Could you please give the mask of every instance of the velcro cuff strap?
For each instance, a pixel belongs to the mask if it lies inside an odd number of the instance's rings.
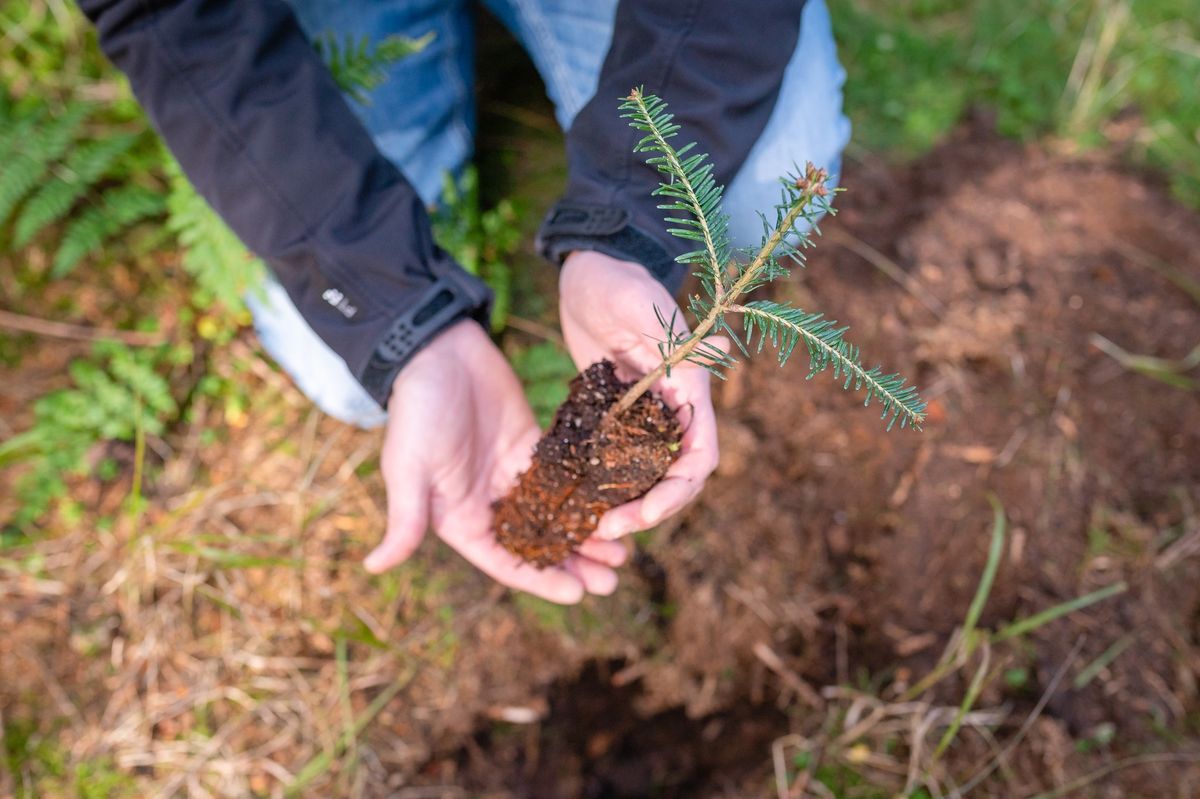
[[[629,221],[629,214],[623,208],[562,200],[551,208],[542,224],[540,236],[602,236],[614,234],[626,227]]]
[[[405,313],[396,319],[376,348],[361,375],[360,381],[366,390],[382,407],[386,407],[395,377],[403,366],[427,343],[450,324],[464,318],[473,318],[487,326],[491,292],[478,278],[457,270],[440,276],[422,294]]]
[[[550,261],[560,265],[569,253],[575,250],[592,250],[645,266],[651,274],[673,292],[679,288],[685,269],[679,266],[661,244],[632,225],[628,214],[623,208],[564,200],[556,204],[548,213],[539,231],[536,243],[539,252]]]

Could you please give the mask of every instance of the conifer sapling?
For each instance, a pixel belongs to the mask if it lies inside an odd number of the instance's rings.
[[[695,266],[702,292],[688,297],[688,308],[697,321],[691,333],[676,333],[678,320],[656,311],[664,336],[658,347],[663,358],[657,367],[632,384],[621,383],[609,361],[592,365],[572,382],[571,392],[535,450],[533,462],[510,493],[496,504],[495,528],[498,539],[508,550],[541,567],[557,564],[579,548],[607,510],[641,496],[663,478],[679,447],[681,431],[672,411],[649,389],[682,362],[696,363],[719,377],[736,363],[736,356],[713,343],[713,336],[727,336],[745,357],[771,343],[782,366],[802,343],[809,357],[809,378],[829,369],[845,389],[863,392],[865,406],[877,401],[889,431],[895,424],[921,429],[926,405],[902,376],[863,366],[859,349],[844,339],[847,328],[821,314],[767,299],[746,300],[753,291],[789,274],[789,264],[804,265],[804,249],[813,246],[808,232],[823,213],[831,212],[827,172],[809,163],[803,172],[781,179],[781,198],[772,221],[762,214],[764,232],[760,247],[744,250],[733,249],[721,204],[723,189],[715,180],[712,163],[690,143],[677,149],[669,142],[680,130],[662,99],[635,88],[619,107],[631,126],[644,134],[634,149],[664,176],[654,194],[662,198],[669,232],[696,245],[676,260]],[[740,334],[729,323],[734,315],[742,318]]]

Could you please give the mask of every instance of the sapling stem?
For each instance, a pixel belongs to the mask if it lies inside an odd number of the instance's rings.
[[[619,415],[630,408],[636,400],[671,369],[688,358],[724,314],[731,312],[746,312],[744,306],[737,305],[736,301],[765,267],[769,259],[813,199],[826,193],[825,181],[827,177],[824,170],[816,170],[813,177],[818,177],[820,181],[809,181],[809,185],[802,190],[798,201],[787,213],[739,278],[727,291],[721,285],[727,269],[721,269],[715,283],[715,300],[710,311],[685,340],[672,349],[668,355],[652,370],[630,387],[608,413],[612,416]]]

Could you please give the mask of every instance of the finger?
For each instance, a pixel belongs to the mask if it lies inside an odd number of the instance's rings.
[[[527,592],[552,602],[563,604],[575,604],[583,598],[585,590],[580,578],[561,568],[549,568],[542,570],[520,560],[497,543],[489,527],[490,521],[483,521],[477,528],[470,529],[447,526],[441,530],[442,538],[466,560],[493,579],[508,587]]]
[[[584,558],[573,556],[564,562],[563,566],[565,570],[575,575],[582,583],[587,592],[595,595],[606,596],[614,592],[618,583],[618,578],[614,570],[600,563]]]
[[[612,509],[603,515],[593,535],[593,539],[613,541],[646,528],[642,520],[642,500],[638,499]]]
[[[612,540],[640,530],[648,529],[681,510],[698,495],[709,475],[715,470],[719,455],[715,415],[711,402],[708,375],[697,367],[687,367],[677,371],[670,379],[663,381],[664,394],[669,402],[675,405],[677,416],[685,429],[681,444],[681,454],[669,468],[663,480],[640,499],[609,511],[601,520],[596,533],[597,538]]]
[[[651,528],[680,511],[699,495],[705,480],[686,477],[667,477],[643,497],[640,512],[641,522],[645,529]]]
[[[579,554],[589,559],[606,565],[615,568],[624,564],[628,557],[628,551],[625,545],[619,542],[602,540],[593,536],[588,539],[580,546]]]
[[[364,566],[369,573],[377,574],[397,565],[410,557],[419,545],[425,534],[429,519],[429,490],[427,482],[414,474],[387,481],[387,525],[384,539],[364,560]]]

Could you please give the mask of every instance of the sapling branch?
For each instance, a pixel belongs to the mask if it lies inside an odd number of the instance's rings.
[[[875,399],[882,405],[884,419],[919,428],[925,417],[925,405],[915,389],[897,374],[884,374],[879,367],[868,369],[861,364],[859,349],[844,340],[845,328],[817,313],[809,313],[789,305],[765,300],[741,302],[742,296],[788,273],[778,259],[789,256],[803,266],[802,252],[788,240],[795,235],[803,248],[810,243],[807,233],[796,226],[803,220],[814,222],[818,214],[828,210],[828,173],[808,163],[803,175],[783,180],[783,201],[778,205],[775,225],[769,227],[757,252],[744,266],[732,256],[727,233],[727,218],[720,206],[722,187],[715,182],[706,154],[687,155],[695,143],[676,150],[668,141],[680,130],[662,100],[635,88],[621,107],[633,127],[646,133],[634,151],[655,153],[646,161],[667,177],[654,193],[672,199],[658,208],[690,215],[685,218],[668,215],[669,232],[678,237],[702,243],[702,249],[679,256],[678,261],[703,265],[699,275],[708,298],[692,297],[690,305],[698,320],[695,329],[685,337],[676,335],[673,316],[668,324],[658,312],[665,334],[661,363],[631,386],[609,410],[608,419],[624,413],[659,380],[684,361],[696,363],[720,375],[720,369],[732,366],[736,361],[706,340],[715,333],[727,332],[746,355],[757,331],[759,352],[768,340],[777,349],[781,366],[801,341],[810,355],[810,377],[830,368],[846,389],[865,390],[865,406]],[[744,342],[726,323],[726,315],[738,314],[743,318]]]
[[[678,185],[664,184],[654,193],[675,197],[680,201],[659,207],[664,210],[676,210],[691,214],[690,218],[667,218],[667,222],[692,227],[695,231],[671,230],[678,235],[682,233],[685,238],[693,238],[698,234],[704,246],[703,251],[693,254],[704,259],[711,272],[711,279],[715,295],[719,299],[724,292],[725,259],[719,252],[706,205],[701,202],[699,194],[704,191],[712,192],[718,200],[722,190],[711,176],[711,164],[703,164],[706,155],[693,155],[687,162],[703,166],[693,174],[680,160],[694,146],[694,142],[676,151],[667,141],[678,129],[667,115],[660,124],[648,124],[645,128],[648,134],[634,151],[658,152],[663,154],[648,161],[653,165],[663,164],[662,170],[676,179]],[[633,89],[627,99],[633,113],[624,116],[651,121],[654,113],[641,90]],[[724,233],[723,219],[720,232]],[[649,97],[651,104],[657,98]]]
[[[671,348],[669,354],[650,372],[637,381],[614,406],[610,414],[618,415],[632,406],[636,399],[673,368],[689,358],[727,312],[744,309],[734,303],[762,271],[767,262],[815,196],[817,190],[811,187],[801,192],[798,202],[788,211],[752,261],[743,271],[741,275],[726,292],[721,286],[726,270],[719,270],[715,299],[708,314],[684,340]],[[825,192],[823,169],[818,171],[823,179],[819,184],[820,190]],[[672,327],[668,332],[668,336],[674,336]]]

